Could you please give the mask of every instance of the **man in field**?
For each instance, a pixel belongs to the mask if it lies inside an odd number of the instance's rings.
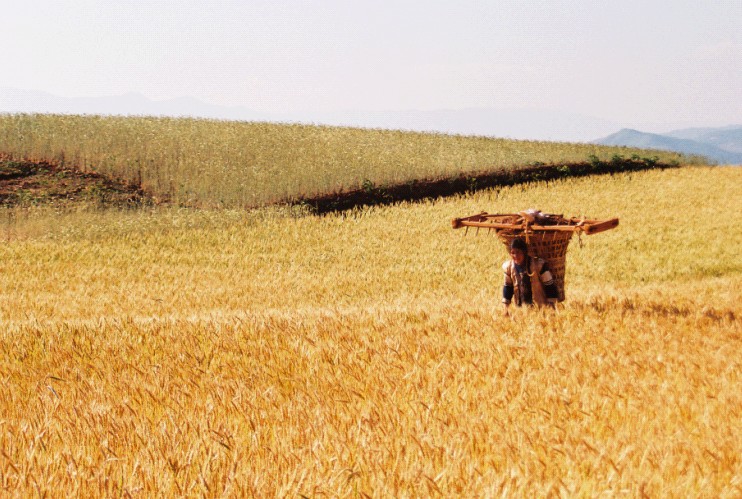
[[[516,306],[529,305],[546,305],[554,308],[559,294],[555,283],[546,261],[540,258],[528,256],[527,243],[522,239],[516,238],[510,243],[510,252],[511,260],[506,261],[502,266],[505,277],[502,302],[504,306],[504,314],[508,316],[510,303],[515,300]]]

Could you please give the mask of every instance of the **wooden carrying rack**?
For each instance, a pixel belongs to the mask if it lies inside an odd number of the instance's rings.
[[[619,222],[618,218],[599,220],[580,218],[566,218],[561,215],[545,214],[535,210],[528,210],[513,214],[490,214],[485,212],[462,218],[454,218],[451,225],[454,229],[474,227],[480,229],[494,230],[498,237],[508,250],[513,239],[522,238],[527,242],[529,255],[546,260],[554,278],[558,292],[558,301],[565,300],[565,289],[564,282],[566,266],[566,253],[569,242],[574,233],[590,235],[606,231],[617,227]]]
[[[581,218],[565,218],[560,215],[551,215],[543,214],[541,218],[534,216],[532,220],[520,214],[490,214],[486,212],[462,218],[454,218],[451,226],[455,229],[462,227],[471,227],[501,230],[522,230],[526,232],[553,231],[580,232],[590,235],[609,230],[619,225],[619,219],[615,218],[604,220],[593,220]]]

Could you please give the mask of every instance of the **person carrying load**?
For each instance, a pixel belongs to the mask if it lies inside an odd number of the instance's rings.
[[[555,304],[565,300],[565,280],[566,256],[569,243],[574,233],[589,235],[602,232],[616,228],[619,223],[618,217],[604,220],[571,217],[567,218],[560,214],[548,214],[536,209],[529,209],[517,213],[503,214],[491,214],[484,211],[467,217],[451,219],[451,224],[454,229],[466,227],[465,235],[470,228],[475,228],[477,233],[482,229],[486,229],[487,233],[494,231],[507,250],[511,258],[502,267],[505,277],[502,300],[505,315],[509,315],[508,309],[514,299],[516,306],[529,305],[545,305],[554,308]]]
[[[545,305],[553,308],[558,300],[558,290],[547,262],[541,258],[529,256],[527,243],[522,238],[514,238],[509,245],[511,259],[503,263],[504,280],[502,302],[504,306],[504,315],[509,315],[509,306],[513,300],[516,306],[529,305]]]

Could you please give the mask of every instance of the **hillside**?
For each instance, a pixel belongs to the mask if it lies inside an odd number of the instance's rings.
[[[679,154],[587,144],[521,141],[483,137],[354,128],[170,118],[48,115],[0,115],[0,151],[13,161],[44,162],[101,174],[138,186],[155,198],[189,206],[241,208],[284,202],[297,202],[328,194],[412,184],[416,182],[464,178],[474,184],[482,174],[515,172],[532,167],[550,168],[556,171],[569,171],[572,165],[608,163],[621,158],[668,165],[690,163],[695,161]]]
[[[742,127],[730,127],[726,129],[689,129],[663,134],[653,134],[630,129],[623,129],[616,133],[593,142],[597,144],[616,146],[634,147],[678,152],[683,154],[703,156],[715,163],[724,164],[742,164]]]

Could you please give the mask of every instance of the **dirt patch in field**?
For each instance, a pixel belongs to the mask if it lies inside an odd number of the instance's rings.
[[[152,199],[138,186],[104,176],[46,162],[14,161],[0,157],[0,206],[27,205],[38,205],[54,203],[60,204],[84,203],[104,206],[131,207],[152,204]]]
[[[344,211],[363,206],[385,205],[405,201],[416,201],[451,196],[475,191],[536,181],[548,181],[562,178],[601,174],[610,174],[659,168],[671,168],[679,166],[658,163],[653,159],[614,159],[610,161],[595,161],[581,163],[557,165],[536,165],[515,169],[505,169],[466,174],[445,178],[416,180],[400,184],[377,186],[367,180],[361,188],[337,193],[298,199],[291,204],[304,206],[317,214]]]

